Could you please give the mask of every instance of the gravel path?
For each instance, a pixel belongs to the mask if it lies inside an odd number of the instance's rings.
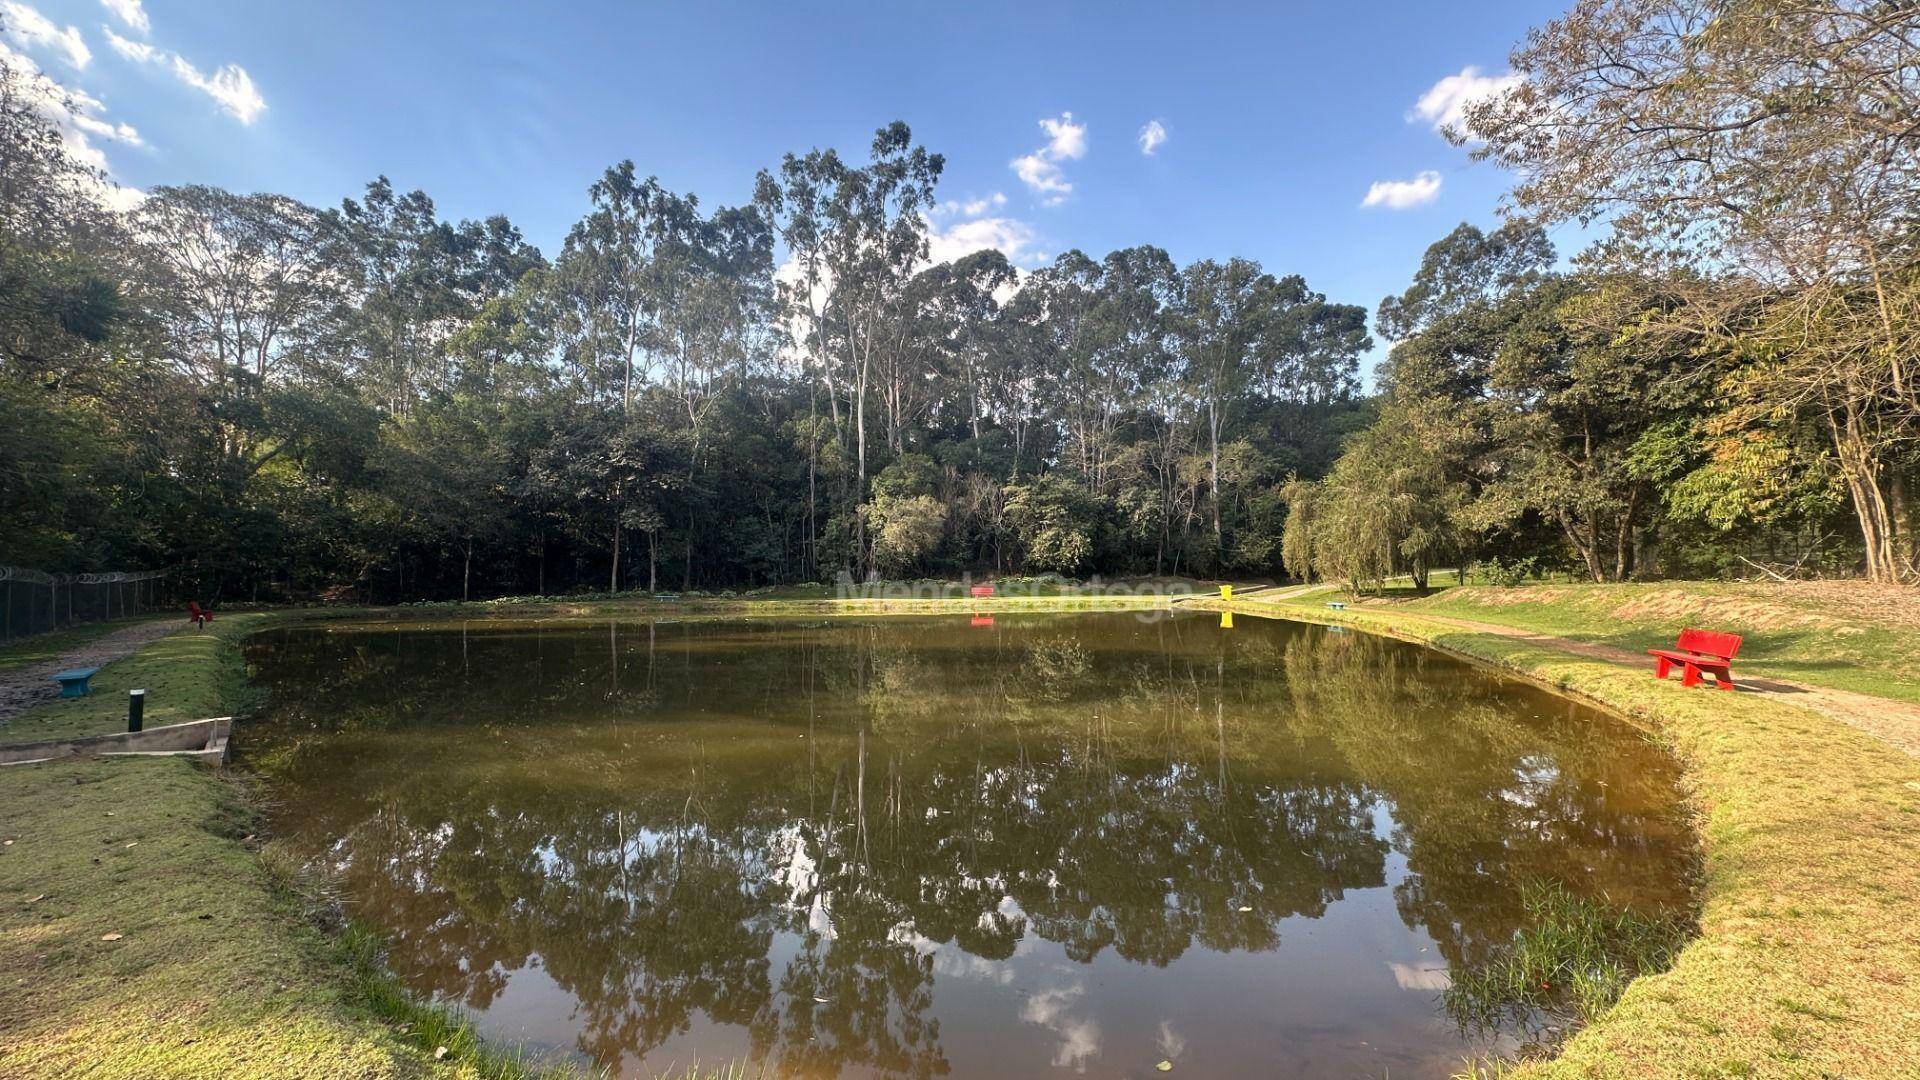
[[[59,686],[51,680],[54,673],[74,667],[102,666],[131,654],[150,642],[179,630],[186,624],[178,619],[169,617],[149,620],[114,631],[67,651],[56,659],[0,671],[0,732],[10,720],[32,706],[57,695]]]

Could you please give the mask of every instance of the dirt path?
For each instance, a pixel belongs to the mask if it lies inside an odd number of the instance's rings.
[[[185,623],[173,618],[157,618],[117,630],[70,649],[55,659],[0,671],[0,734],[13,718],[32,706],[58,694],[58,685],[51,680],[54,673],[74,667],[102,666],[131,654],[150,642],[180,629]]]
[[[1916,757],[1920,757],[1920,705],[1865,694],[1774,679],[1736,676],[1735,683],[1738,690],[1779,695],[1789,703],[1814,710],[1868,733]],[[1655,664],[1652,657],[1613,646],[1580,641],[1492,623],[1422,613],[1412,617],[1472,631],[1516,639],[1594,659],[1652,670]]]

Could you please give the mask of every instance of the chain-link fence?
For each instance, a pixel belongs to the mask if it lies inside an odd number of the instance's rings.
[[[0,566],[0,641],[67,626],[140,614],[162,604],[162,572],[116,572],[77,574],[53,574],[31,569]]]

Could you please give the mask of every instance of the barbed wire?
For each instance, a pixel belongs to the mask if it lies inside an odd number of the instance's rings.
[[[81,573],[51,573],[29,568],[0,565],[0,582],[20,582],[50,587],[57,587],[69,585],[98,585],[131,583],[155,579],[165,576],[166,571],[124,571]]]

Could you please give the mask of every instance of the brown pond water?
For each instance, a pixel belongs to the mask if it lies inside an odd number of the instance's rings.
[[[749,1058],[781,1076],[1155,1076],[1158,1061],[1197,1076],[1444,1076],[1470,1054],[1512,1045],[1516,1032],[1461,1031],[1439,1003],[1448,969],[1483,960],[1522,924],[1521,885],[1547,880],[1615,906],[1657,909],[1685,904],[1693,853],[1670,760],[1614,718],[1428,650],[1378,638],[1283,622],[1121,614],[807,620],[334,625],[290,628],[253,638],[248,656],[271,704],[240,741],[275,789],[277,832],[339,876],[352,913],[391,938],[393,967],[412,988],[474,1012],[485,1034],[646,1078],[674,1066]]]

